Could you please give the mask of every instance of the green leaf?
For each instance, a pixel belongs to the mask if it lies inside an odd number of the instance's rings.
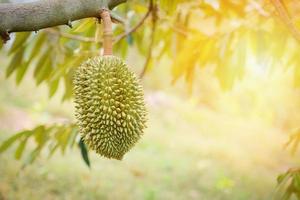
[[[268,37],[267,36],[266,32],[262,31],[263,30],[258,30],[256,34],[257,34],[256,37],[257,42],[256,46],[257,44],[256,55],[257,61],[258,63],[262,63],[265,60],[266,56],[266,46],[268,45],[266,45]]]
[[[6,77],[9,77],[13,72],[14,71],[19,67],[21,66],[24,52],[24,48],[20,48],[22,49],[19,49],[13,57],[9,65],[6,70]]]
[[[286,173],[287,176],[282,179],[280,185],[279,183],[274,194],[274,200],[279,200],[288,199],[291,194],[290,187],[290,174],[288,173]]]
[[[52,62],[49,56],[48,58],[47,56],[46,60],[40,68],[38,75],[37,73],[36,81],[37,85],[38,85],[48,78],[51,73],[53,69],[52,66]]]
[[[29,64],[28,62],[23,62],[25,63],[21,64],[21,66],[17,69],[16,80],[17,85],[19,85],[21,82],[28,68]]]
[[[15,153],[15,158],[18,160],[21,158],[26,145],[27,139],[28,138],[24,139],[25,140],[21,141]]]
[[[291,148],[291,154],[295,154],[298,148],[300,141],[300,128],[295,128],[297,129],[292,130],[290,134],[289,140],[288,141],[285,145],[286,148],[289,147]]]
[[[59,81],[61,80],[57,79],[52,81],[49,83],[49,96],[50,98],[53,97],[53,96],[56,92],[58,88],[59,84]]]
[[[287,173],[282,174],[277,177],[277,183],[280,184],[284,183],[290,176],[290,173],[287,172]]]
[[[298,64],[296,67],[295,65],[294,74],[294,87],[299,88],[300,88],[300,67]]]
[[[35,143],[32,144],[36,147],[25,160],[25,165],[32,163],[37,157],[43,149],[45,147],[49,147],[49,157],[59,148],[64,152],[67,147],[72,147],[75,141],[77,134],[76,126],[73,124],[68,124],[64,125],[54,125],[47,127],[43,125],[38,126],[33,129],[20,132],[12,136],[3,142],[0,147],[0,154],[6,150],[15,143],[18,143],[18,147],[16,148],[15,155],[15,159],[20,159],[22,156],[26,148],[26,144],[29,139],[34,139]]]
[[[246,60],[247,52],[246,53],[247,47],[247,43],[245,43],[243,39],[240,39],[237,46],[235,53],[234,53],[236,61],[236,73],[239,79],[242,79],[244,75],[245,71]]]
[[[76,27],[71,31],[77,33],[84,32],[88,29],[94,26],[95,22],[95,20],[93,19],[86,19],[82,20],[78,27]]]
[[[141,55],[146,56],[148,51],[149,50],[147,45],[145,45],[144,38],[149,37],[150,36],[146,34],[145,28],[142,28],[140,29],[136,32],[132,34],[135,38],[135,43],[138,50]]]
[[[29,37],[31,33],[32,32],[20,32],[15,34],[15,38],[11,48],[9,52],[9,54],[11,54],[17,50],[21,47],[25,46],[24,45],[24,44]]]
[[[51,128],[47,128],[43,125],[41,125],[30,131],[33,133],[35,141],[37,144],[36,148],[32,151],[25,161],[24,166],[25,166],[32,163],[38,156],[49,139],[50,138],[49,136],[51,132],[55,126],[49,127]]]
[[[31,62],[38,54],[39,53],[41,52],[42,46],[43,45],[46,38],[46,35],[43,33],[42,33],[38,36],[37,37],[39,38],[37,38],[32,50],[29,58],[29,62]]]
[[[38,145],[39,146],[43,146],[46,141],[47,137],[47,133],[51,130],[47,129],[49,130],[46,130],[45,126],[42,125],[37,127],[32,131],[34,132],[34,136],[35,140]]]
[[[294,188],[298,191],[300,191],[300,174],[299,173],[295,173],[293,176],[293,184]]]
[[[40,57],[36,65],[34,72],[34,76],[36,79],[38,75],[43,66],[47,60],[47,58],[49,55],[51,51],[51,48],[48,48]]]
[[[18,139],[24,135],[27,135],[31,133],[30,131],[23,131],[21,132],[20,132],[14,135],[3,142],[0,147],[0,153],[4,152],[6,150]]]
[[[160,0],[159,3],[160,3],[160,7],[170,15],[173,14],[177,7],[176,5],[178,4],[179,0]]]
[[[288,189],[287,189],[283,196],[282,196],[281,200],[289,200],[292,194],[292,191]]]
[[[101,41],[102,37],[102,25],[98,23],[96,25],[95,38],[95,42],[98,43]]]
[[[69,141],[70,139],[70,147],[73,147],[76,139],[76,137],[78,133],[77,129],[75,125],[72,125],[71,128],[72,128],[70,137]]]
[[[48,157],[49,158],[53,155],[58,148],[59,146],[58,142],[57,144],[53,145],[55,146],[50,147],[50,151]]]
[[[40,153],[42,149],[43,148],[39,146],[35,148],[29,155],[25,161],[24,165],[22,166],[25,167],[27,165],[31,164],[32,163],[33,163]]]
[[[128,50],[128,44],[126,40],[124,40],[120,41],[117,45],[116,44],[114,48],[115,50],[113,51],[118,51],[121,57],[124,58],[127,56]]]
[[[62,100],[63,101],[67,100],[71,98],[73,94],[72,79],[72,71],[71,71],[66,75],[64,76],[65,92],[65,93]]]
[[[71,128],[67,126],[63,126],[58,128],[55,134],[55,137],[60,147],[62,154],[64,154],[64,153],[69,141],[71,132]]]
[[[90,164],[88,153],[86,146],[84,143],[82,138],[81,138],[78,144],[81,151],[81,154],[83,159],[85,163],[89,168],[91,167]]]

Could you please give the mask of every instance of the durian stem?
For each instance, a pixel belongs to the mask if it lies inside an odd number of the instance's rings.
[[[110,15],[109,10],[105,9],[102,9],[100,13],[101,19],[102,19],[103,27],[103,46],[104,52],[103,50],[103,55],[112,55],[113,51],[112,50],[112,45],[113,43],[112,38],[113,34],[112,29],[112,23]]]

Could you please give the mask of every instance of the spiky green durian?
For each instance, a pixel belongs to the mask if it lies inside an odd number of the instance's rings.
[[[134,73],[130,71],[127,66],[120,58],[113,56],[102,56],[90,59],[85,62],[77,69],[74,81],[75,103],[77,123],[82,137],[88,147],[94,150],[101,155],[107,157],[121,160],[124,154],[130,150],[139,139],[143,133],[146,121],[146,112],[143,91],[138,79]]]

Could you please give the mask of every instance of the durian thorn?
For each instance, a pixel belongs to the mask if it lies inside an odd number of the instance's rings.
[[[110,13],[108,9],[102,9],[100,12],[100,16],[102,20],[103,24],[103,46],[104,52],[103,50],[103,55],[112,55],[112,42],[113,44],[112,38],[113,34],[112,29],[112,23]]]

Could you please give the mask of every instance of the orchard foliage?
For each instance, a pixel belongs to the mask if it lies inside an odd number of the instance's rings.
[[[221,86],[225,90],[230,89],[237,80],[243,78],[244,68],[247,64],[247,58],[255,58],[258,63],[271,63],[270,66],[274,66],[278,63],[293,69],[295,73],[295,86],[300,86],[300,72],[298,68],[298,62],[299,42],[286,24],[292,23],[300,29],[300,17],[299,13],[300,7],[295,1],[286,1],[282,5],[290,16],[290,21],[284,21],[276,10],[276,6],[272,0],[262,0],[258,1],[248,0],[237,1],[233,0],[212,1],[198,0],[194,1],[182,0],[171,1],[167,0],[152,1],[151,12],[141,26],[129,34],[128,33],[131,28],[138,24],[140,19],[148,12],[150,2],[134,0],[119,6],[114,11],[124,20],[124,24],[117,24],[113,27],[115,36],[114,53],[126,58],[129,48],[136,48],[141,56],[147,57],[152,51],[146,70],[151,70],[155,63],[160,61],[164,56],[174,61],[172,72],[174,81],[184,77],[187,83],[188,88],[192,89],[196,68],[212,67]],[[72,24],[73,28],[63,26],[50,28],[34,33],[27,32],[15,34],[12,43],[2,47],[9,57],[11,61],[7,64],[6,73],[7,78],[15,74],[16,83],[20,84],[29,67],[34,69],[33,77],[37,84],[46,83],[49,88],[49,96],[52,97],[56,93],[58,86],[62,86],[66,89],[62,100],[72,99],[71,78],[75,67],[84,60],[100,53],[102,33],[98,19],[84,19]]]

